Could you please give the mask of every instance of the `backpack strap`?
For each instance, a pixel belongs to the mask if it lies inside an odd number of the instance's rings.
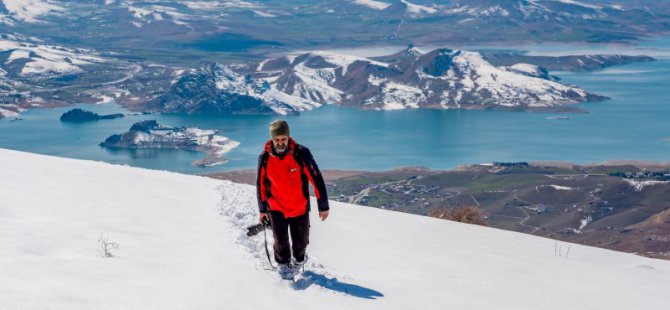
[[[267,151],[263,151],[262,155],[261,156],[261,167],[266,168],[267,168],[268,159],[269,157],[269,153]]]
[[[303,170],[304,166],[302,154],[303,146],[300,145],[296,143],[296,144],[293,151],[293,155],[294,159],[298,164],[300,167],[301,171]]]
[[[257,172],[257,177],[256,184],[258,204],[260,212],[266,212],[269,210],[267,201],[271,195],[270,188],[270,183],[267,177],[267,168],[269,153],[263,150],[263,153],[259,156],[259,160]],[[265,173],[260,173],[263,171]]]

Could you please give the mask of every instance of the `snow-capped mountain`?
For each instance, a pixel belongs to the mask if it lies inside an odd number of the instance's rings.
[[[214,65],[194,71],[182,77],[166,95],[160,97],[150,105],[164,112],[190,112],[215,111],[244,112],[249,111],[266,112],[270,110],[281,114],[306,110],[325,104],[337,104],[376,109],[431,108],[478,108],[501,107],[530,108],[551,107],[603,98],[589,93],[578,87],[560,84],[554,81],[545,70],[529,64],[500,67],[495,67],[485,60],[480,53],[446,49],[439,49],[424,54],[413,47],[399,53],[375,59],[325,52],[313,52],[268,59],[257,64],[232,66]]]
[[[413,58],[409,57],[391,64],[394,70],[374,72],[366,77],[372,87],[378,87],[381,91],[371,97],[365,99],[364,104],[377,106],[386,109],[413,107],[439,107],[443,108],[456,107],[462,108],[477,107],[549,107],[591,100],[599,98],[575,86],[563,85],[547,79],[541,69],[529,64],[523,65],[526,69],[523,73],[504,67],[495,67],[485,60],[480,53],[446,49],[439,49]]]
[[[370,0],[349,0],[349,2],[366,7],[377,10],[383,10],[391,6],[391,3],[383,2],[384,1]]]
[[[88,65],[104,62],[104,59],[95,52],[87,49],[67,48],[62,46],[41,42],[41,40],[36,38],[30,38],[8,34],[0,34],[0,68],[3,76],[18,77],[52,77],[67,74],[78,73],[83,71],[82,67]]]
[[[303,110],[308,110],[320,105],[319,103],[296,97],[273,88],[267,80],[254,80],[236,73],[229,67],[220,64],[214,63],[184,73],[172,86],[171,90],[148,103],[147,109],[170,113],[197,113],[266,114],[285,114]]]
[[[538,77],[547,80],[556,81],[561,80],[556,76],[550,75],[547,69],[542,67],[539,67],[535,65],[523,63],[518,63],[512,65],[508,67],[500,67],[500,69],[514,73],[528,76],[533,77]]]
[[[393,1],[390,1],[390,5],[384,9],[381,13],[384,14],[400,15],[410,17],[420,17],[434,14],[439,13],[439,7],[435,5],[421,5],[417,4],[404,0],[397,0]]]
[[[622,7],[604,6],[597,6],[576,1],[558,0],[516,0],[506,1],[476,0],[474,1],[453,1],[443,12],[448,15],[456,15],[478,17],[500,17],[526,19],[554,19],[567,18],[590,19],[602,18],[606,17],[609,11],[613,10],[622,11]]]
[[[63,13],[64,8],[59,5],[59,2],[51,0],[0,0],[0,24],[7,24],[12,25],[16,22],[21,22],[34,23],[39,22],[40,17],[51,14]]]
[[[279,306],[289,309],[483,309],[548,310],[589,308],[615,310],[645,309],[658,310],[668,308],[664,295],[670,288],[670,262],[507,231],[331,201],[330,217],[323,223],[311,211],[310,258],[303,278],[294,283],[282,280],[270,268],[264,251],[263,234],[247,238],[245,226],[258,222],[255,187],[202,177],[95,162],[53,157],[0,149],[0,236],[0,263],[3,267],[0,279],[0,308],[7,309],[97,309],[266,309]],[[106,253],[102,247],[106,241],[108,245]]]
[[[132,22],[130,23],[136,27],[140,28],[153,23],[162,23],[160,24],[171,23],[175,25],[190,26],[187,21],[190,17],[186,14],[181,12],[175,7],[152,4],[147,6],[135,6],[131,3],[125,2],[126,8],[133,18]]]
[[[344,44],[354,46],[418,43],[424,47],[451,41],[461,45],[482,43],[559,40],[585,42],[627,42],[670,29],[663,5],[632,3],[619,6],[598,1],[515,0],[503,1],[479,0],[465,1],[394,0],[282,1],[278,0],[158,1],[124,0],[0,0],[0,22],[8,35],[0,35],[0,116],[15,116],[23,109],[40,106],[62,106],[77,102],[115,101],[140,111],[147,104],[155,111],[178,112],[210,111],[228,113],[294,113],[329,103],[384,109],[411,107],[542,107],[594,99],[578,88],[542,81],[519,89],[510,78],[497,90],[480,78],[478,87],[468,88],[468,78],[473,81],[480,70],[466,67],[486,65],[469,52],[451,56],[455,64],[446,76],[416,75],[423,70],[402,61],[348,60],[344,66],[358,71],[343,70],[337,61],[318,68],[301,61],[307,57],[318,63],[325,53],[316,52],[304,57],[290,56],[296,63],[289,62],[278,73],[226,65],[232,73],[208,65],[191,71],[166,94],[171,78],[162,72],[198,66],[203,62],[224,62],[256,60],[297,50],[332,49]],[[552,77],[540,69],[512,63],[480,69],[501,77],[524,76],[534,83],[534,76],[553,82]],[[171,69],[157,70],[158,65]]]
[[[417,43],[419,37],[433,37],[432,43],[443,42],[469,42],[476,41],[484,43],[503,40],[526,41],[534,37],[541,37],[544,41],[563,40],[564,36],[591,42],[630,42],[637,38],[637,29],[645,29],[646,33],[663,34],[667,26],[667,14],[660,13],[668,8],[662,3],[638,3],[624,2],[616,4],[603,1],[550,0],[508,0],[504,1],[488,0],[423,1],[385,0],[381,2],[355,1],[358,7],[368,10],[370,14],[398,21],[391,38],[404,38]]]
[[[614,54],[550,56],[526,55],[513,52],[496,52],[489,51],[481,53],[485,60],[498,67],[509,67],[513,70],[520,73],[525,74],[529,73],[534,76],[541,76],[548,79],[555,79],[558,77],[549,77],[548,72],[544,69],[560,71],[571,71],[575,72],[596,70],[615,65],[624,65],[636,62],[644,62],[655,61],[655,58],[647,56],[619,55]],[[524,64],[533,64],[537,68],[530,68]],[[538,72],[538,66],[541,72]]]
[[[43,22],[40,18],[52,14],[61,14],[84,3],[97,5],[101,8],[123,8],[132,13],[138,23],[142,23],[167,19],[179,24],[187,25],[189,19],[203,17],[216,11],[243,10],[250,12],[257,12],[260,17],[277,14],[285,15],[289,13],[271,3],[252,1],[225,0],[217,1],[170,1],[107,0],[85,1],[41,0],[0,0],[0,14],[6,19],[18,22]],[[467,15],[477,17],[501,16],[512,17],[522,16],[529,17],[534,14],[550,16],[557,15],[579,17],[587,19],[605,16],[616,11],[622,12],[627,10],[626,3],[616,4],[599,3],[595,4],[570,0],[518,0],[496,1],[492,0],[446,1],[371,0],[339,0],[335,3],[343,2],[384,14],[400,14],[409,17],[418,17],[448,15]],[[294,8],[300,7],[294,4]]]
[[[70,86],[85,84],[88,87],[92,88],[92,81],[103,79],[106,75],[100,74],[117,66],[118,62],[109,62],[98,53],[89,49],[67,47],[60,45],[46,42],[38,38],[9,34],[0,34],[0,117],[17,117],[19,113],[29,108],[63,106],[72,102],[68,100],[90,102],[83,97],[91,98],[100,95],[89,90],[74,93],[64,96],[58,93],[58,87],[64,83],[59,83],[57,79],[67,76],[73,76],[90,74],[93,78],[89,80],[83,79],[79,82],[72,82]],[[113,73],[108,76],[113,79],[117,73]],[[46,85],[51,82],[56,84]]]
[[[410,17],[441,16],[467,16],[481,18],[499,17],[529,19],[547,19],[559,17],[571,17],[583,19],[605,18],[609,12],[617,11],[621,12],[626,10],[623,5],[609,4],[596,5],[579,1],[567,0],[509,0],[505,1],[489,0],[461,0],[436,2],[430,1],[423,3],[416,3],[404,0],[347,0],[352,3],[389,14],[398,14]]]
[[[264,46],[270,40],[273,49],[284,51],[333,48],[340,43],[367,45],[376,44],[409,44],[435,45],[446,42],[463,43],[519,42],[524,41],[629,42],[645,36],[666,34],[669,28],[668,7],[662,3],[642,2],[615,4],[599,0],[508,0],[504,1],[482,0],[461,1],[431,0],[319,0],[312,1],[254,0],[181,1],[175,0],[149,1],[135,0],[0,0],[0,23],[13,30],[28,35],[63,39],[55,29],[67,29],[81,47],[99,50],[132,51],[143,56],[156,56],[147,54],[147,50],[161,50],[156,58],[161,60],[165,54],[187,46],[226,51]],[[217,44],[222,33],[243,35],[243,44],[239,45],[234,38],[230,44]]]

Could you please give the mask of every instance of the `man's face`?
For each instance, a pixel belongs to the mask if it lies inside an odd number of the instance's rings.
[[[282,153],[286,151],[288,145],[289,137],[284,135],[279,135],[272,138],[272,142],[275,150],[280,153]]]

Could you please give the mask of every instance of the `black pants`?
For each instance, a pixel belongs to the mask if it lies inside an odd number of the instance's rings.
[[[276,211],[270,211],[270,218],[274,239],[274,251],[275,261],[280,264],[288,264],[291,260],[291,249],[294,259],[300,262],[304,260],[306,248],[309,243],[309,212],[297,217],[285,218],[283,213]],[[292,248],[289,242],[289,231],[292,244]]]

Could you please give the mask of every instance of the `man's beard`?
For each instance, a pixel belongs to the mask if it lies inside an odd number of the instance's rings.
[[[288,149],[286,145],[285,145],[281,148],[278,146],[275,147],[275,151],[279,154],[282,154]]]

